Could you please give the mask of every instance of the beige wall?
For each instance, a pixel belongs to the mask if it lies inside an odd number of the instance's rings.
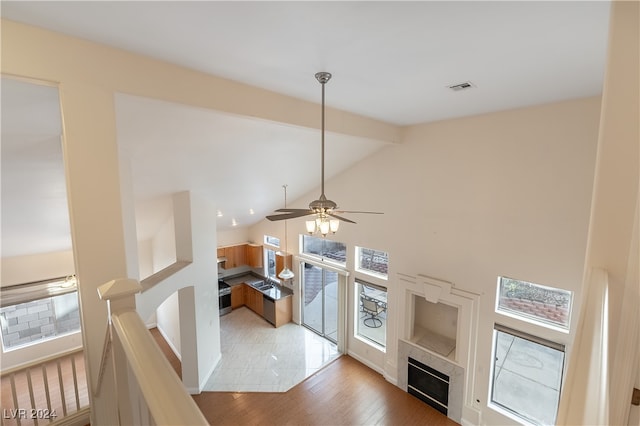
[[[640,2],[613,2],[611,18],[607,65],[604,85],[600,132],[587,255],[585,265],[585,276],[593,268],[604,268],[609,274],[610,367],[609,424],[623,424],[628,420],[631,407],[629,403],[633,386],[640,387],[636,378],[640,369],[640,355],[638,349],[640,345],[640,271],[638,226],[640,211],[638,204],[640,197]]]
[[[572,316],[572,333],[553,332],[531,325],[525,325],[494,313],[497,276],[503,275],[572,291],[579,308],[600,113],[600,98],[596,97],[408,127],[403,142],[384,149],[326,183],[326,195],[345,209],[383,211],[384,215],[351,215],[357,225],[343,224],[335,236],[327,237],[347,244],[347,268],[353,271],[355,245],[389,251],[389,281],[379,283],[388,287],[390,302],[404,300],[404,295],[399,295],[397,273],[423,274],[451,282],[458,288],[480,295],[480,314],[475,358],[474,387],[467,392],[467,410],[477,398],[485,424],[508,424],[510,420],[487,408],[493,323],[497,321],[563,343],[570,343],[578,315]],[[393,382],[397,376],[397,330],[406,308],[390,304],[388,316],[387,352],[382,353],[351,337],[348,343],[349,352],[371,365]],[[282,227],[265,220],[251,229],[251,238],[258,241],[264,233],[284,238]],[[288,222],[289,250],[298,252],[298,234],[304,232],[304,220]],[[291,205],[300,207],[319,195],[314,191]],[[353,293],[350,289],[348,319],[353,317]],[[353,286],[354,273],[349,278],[349,285]]]
[[[64,277],[75,274],[73,255],[72,250],[11,257],[3,257],[1,260],[1,287],[18,284],[22,284],[55,278]]]

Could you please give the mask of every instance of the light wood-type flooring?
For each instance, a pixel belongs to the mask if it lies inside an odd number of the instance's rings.
[[[456,423],[419,400],[386,381],[382,376],[349,356],[342,356],[320,371],[285,393],[248,392],[244,393],[218,392],[206,392],[192,396],[211,425],[458,425]],[[152,334],[176,371],[180,373],[180,363],[158,331],[153,329]]]

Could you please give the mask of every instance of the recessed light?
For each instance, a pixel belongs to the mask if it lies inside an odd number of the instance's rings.
[[[252,215],[256,214],[255,213],[253,209],[251,207],[249,210],[249,214]]]
[[[235,227],[238,225],[236,220],[234,217],[232,220],[232,226]]]
[[[223,217],[223,214],[221,210],[217,210],[217,217]]]

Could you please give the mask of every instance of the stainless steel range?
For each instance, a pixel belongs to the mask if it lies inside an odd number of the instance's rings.
[[[219,279],[218,285],[219,289],[219,315],[222,316],[232,311],[231,300],[231,289],[230,285]]]

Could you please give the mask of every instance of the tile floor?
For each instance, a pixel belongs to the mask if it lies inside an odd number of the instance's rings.
[[[205,391],[257,392],[284,392],[319,370],[340,355],[335,345],[327,340],[320,337],[304,327],[291,323],[275,328],[247,308],[243,306],[220,318],[221,326],[221,344],[222,358],[204,388]]]

